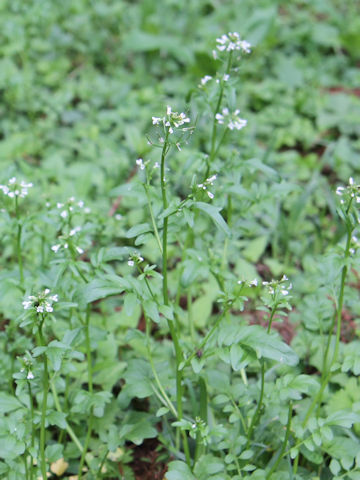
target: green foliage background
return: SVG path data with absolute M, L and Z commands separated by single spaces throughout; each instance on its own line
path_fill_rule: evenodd
M 265 478 L 264 469 L 271 458 L 265 448 L 274 438 L 282 438 L 287 410 L 278 408 L 279 401 L 298 400 L 306 408 L 317 384 L 315 380 L 322 367 L 321 347 L 330 324 L 337 292 L 345 228 L 336 213 L 335 187 L 359 176 L 360 130 L 360 9 L 357 1 L 198 0 L 177 1 L 5 0 L 0 3 L 0 177 L 1 184 L 14 175 L 35 183 L 21 210 L 24 214 L 23 247 L 27 293 L 40 290 L 45 283 L 57 286 L 68 305 L 73 333 L 77 327 L 72 302 L 83 306 L 114 293 L 127 292 L 125 298 L 114 297 L 101 302 L 92 311 L 91 348 L 96 353 L 94 382 L 98 391 L 91 400 L 81 390 L 85 375 L 84 362 L 74 371 L 64 369 L 76 386 L 71 398 L 71 418 L 80 434 L 90 408 L 97 410 L 99 437 L 93 440 L 91 450 L 98 453 L 105 444 L 112 451 L 128 442 L 139 443 L 157 435 L 154 400 L 149 413 L 133 408 L 133 398 L 144 399 L 154 394 L 141 333 L 136 329 L 143 309 L 160 326 L 154 356 L 162 381 L 173 395 L 174 381 L 166 365 L 172 351 L 157 309 L 151 304 L 139 305 L 136 283 L 126 263 L 130 247 L 140 249 L 148 264 L 160 264 L 155 242 L 146 225 L 149 215 L 143 190 L 136 181 L 136 158 L 158 160 L 159 154 L 148 142 L 146 134 L 152 132 L 151 116 L 161 116 L 169 103 L 177 111 L 189 111 L 197 127 L 187 147 L 169 158 L 171 185 L 176 199 L 184 198 L 209 149 L 207 106 L 195 93 L 203 75 L 215 75 L 217 67 L 212 55 L 216 38 L 229 31 L 237 31 L 252 44 L 252 54 L 241 62 L 236 104 L 249 125 L 240 133 L 232 134 L 213 165 L 221 180 L 214 188 L 214 204 L 223 215 L 216 225 L 201 216 L 194 228 L 196 242 L 182 258 L 184 267 L 176 269 L 179 253 L 175 240 L 178 233 L 181 248 L 186 242 L 174 227 L 171 248 L 170 294 L 175 298 L 178 279 L 191 307 L 195 332 L 185 333 L 183 347 L 189 354 L 213 320 L 219 288 L 210 273 L 217 267 L 225 279 L 271 279 L 287 274 L 294 282 L 293 307 L 288 320 L 296 335 L 291 345 L 301 361 L 295 370 L 286 365 L 271 377 L 267 400 L 268 416 L 281 418 L 270 432 L 263 429 L 257 439 L 262 450 L 254 460 L 260 472 L 249 473 L 253 479 Z M 341 365 L 330 390 L 325 392 L 322 416 L 335 426 L 335 441 L 320 423 L 310 425 L 311 437 L 301 451 L 304 459 L 296 479 L 360 478 L 359 468 L 350 466 L 357 454 L 359 427 L 356 416 L 360 400 L 358 347 L 359 343 L 358 260 L 355 254 L 346 292 L 347 331 L 342 332 Z M 0 296 L 2 350 L 0 410 L 9 417 L 20 408 L 9 386 L 20 365 L 8 360 L 34 347 L 29 338 L 16 328 L 24 292 L 18 288 L 14 233 L 6 197 L 2 198 Z M 51 208 L 72 196 L 83 200 L 92 212 L 82 221 L 89 260 L 84 267 L 86 274 L 96 269 L 102 274 L 83 289 L 65 273 L 49 248 L 56 243 L 57 226 Z M 245 393 L 239 383 L 242 355 L 233 348 L 231 353 L 225 348 L 219 355 L 227 366 L 217 369 L 218 360 L 195 360 L 192 365 L 195 377 L 203 368 L 215 417 L 230 425 L 239 423 L 239 409 L 234 407 L 234 398 L 257 398 L 257 364 L 251 355 L 249 392 Z M 215 432 L 224 444 L 201 458 L 193 474 L 176 453 L 167 480 L 236 478 L 224 466 L 233 462 L 231 449 L 241 430 L 220 430 Z M 22 455 L 22 439 L 7 436 L 12 426 L 5 420 L 0 422 L 1 473 L 11 480 L 24 478 L 12 455 Z M 48 340 L 79 347 L 78 361 L 84 357 L 83 336 L 68 337 L 69 318 L 61 312 Z M 260 349 L 264 357 L 278 362 L 285 354 L 288 366 L 295 363 L 284 345 Z M 237 335 L 233 317 L 215 338 L 218 345 L 232 348 L 226 339 Z M 224 242 L 224 218 L 231 225 L 232 237 L 227 246 L 228 263 L 220 266 Z M 64 450 L 74 472 L 77 452 L 70 441 Z M 54 371 L 67 356 L 52 343 Z M 49 424 L 64 429 L 64 419 L 54 409 Z M 64 454 L 59 441 L 47 454 L 54 461 Z M 282 463 L 275 479 L 290 478 L 286 465 Z M 187 399 L 187 412 L 198 410 L 196 398 Z M 227 218 L 228 195 L 233 199 L 233 218 Z M 155 210 L 160 213 L 160 193 L 154 190 Z M 247 323 L 254 318 L 252 310 L 240 317 Z M 339 409 L 348 411 L 349 418 L 335 418 Z M 229 367 L 237 380 L 228 387 Z M 255 298 L 249 293 L 251 309 L 255 309 Z M 115 275 L 126 278 L 121 287 Z M 279 451 L 280 442 L 274 445 L 272 453 Z M 186 308 L 180 321 L 186 325 Z M 172 314 L 161 310 L 161 319 Z M 354 423 L 355 431 L 343 432 Z M 160 283 L 154 272 L 155 288 Z

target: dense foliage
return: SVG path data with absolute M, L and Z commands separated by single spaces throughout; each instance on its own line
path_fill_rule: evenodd
M 135 447 L 144 448 L 154 438 L 151 467 L 146 478 L 174 480 L 293 480 L 360 479 L 359 288 L 360 152 L 360 8 L 357 0 L 231 1 L 205 0 L 77 1 L 5 0 L 0 4 L 0 219 L 2 255 L 0 261 L 0 478 L 14 480 L 55 478 L 82 479 L 140 479 L 134 459 Z

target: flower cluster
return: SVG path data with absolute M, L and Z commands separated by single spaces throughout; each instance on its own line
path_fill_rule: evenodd
M 72 196 L 64 203 L 62 203 L 58 202 L 56 206 L 57 206 L 57 208 L 61 210 L 60 215 L 61 217 L 65 219 L 69 217 L 71 213 L 77 213 L 80 211 L 84 211 L 84 213 L 89 213 L 91 212 L 90 208 L 86 207 L 84 209 L 84 202 L 82 201 L 76 201 L 76 199 Z
M 186 116 L 186 114 L 182 112 L 181 113 L 173 112 L 170 106 L 167 106 L 166 115 L 163 117 L 152 117 L 152 121 L 153 125 L 158 125 L 162 124 L 169 134 L 173 134 L 175 129 L 179 130 L 183 132 L 190 130 L 185 127 L 181 128 L 183 125 L 190 122 L 190 118 Z
M 205 182 L 197 185 L 198 188 L 203 190 L 206 191 L 206 192 L 210 199 L 213 199 L 215 195 L 208 190 L 208 186 L 213 186 L 215 181 L 217 177 L 217 175 L 212 175 L 212 176 L 205 180 Z
M 235 32 L 226 34 L 228 35 L 224 34 L 220 37 L 216 39 L 217 44 L 218 42 L 217 48 L 220 52 L 227 51 L 225 52 L 236 51 L 240 51 L 247 54 L 251 52 L 251 44 L 245 40 L 241 40 L 239 33 Z
M 237 283 L 242 286 L 251 287 L 257 287 L 258 285 L 258 281 L 256 278 L 250 281 L 244 280 L 239 280 Z
M 292 288 L 292 283 L 288 282 L 288 278 L 286 275 L 282 275 L 284 276 L 279 280 L 272 280 L 271 282 L 263 281 L 262 284 L 267 288 L 269 293 L 274 297 L 279 295 L 283 297 L 289 296 L 289 292 Z
M 128 265 L 132 267 L 132 266 L 140 264 L 143 260 L 144 262 L 144 258 L 140 256 L 137 252 L 135 252 L 131 254 L 127 263 L 128 263 Z
M 360 246 L 360 242 L 357 236 L 353 235 L 351 238 L 351 247 L 349 250 L 350 254 L 353 255 L 355 254 L 358 249 L 359 251 Z
M 26 355 L 20 359 L 23 365 L 23 366 L 20 371 L 21 373 L 26 372 L 26 378 L 27 380 L 31 380 L 34 379 L 34 375 L 32 372 L 33 360 L 29 352 L 27 352 L 27 355 Z
M 206 75 L 200 80 L 201 85 L 198 86 L 205 86 L 212 78 L 212 76 Z
M 215 117 L 219 124 L 226 124 L 226 127 L 230 129 L 230 130 L 234 130 L 235 129 L 240 130 L 246 126 L 247 124 L 247 120 L 243 119 L 238 116 L 241 110 L 237 109 L 233 112 L 230 112 L 228 108 L 224 108 L 221 113 L 217 113 Z
M 31 295 L 27 298 L 29 299 L 22 302 L 23 307 L 26 311 L 31 309 L 34 310 L 38 313 L 45 313 L 45 312 L 49 313 L 53 312 L 53 302 L 58 302 L 58 294 L 50 295 L 50 289 L 46 289 L 42 292 L 41 292 L 36 296 Z
M 351 176 L 347 187 L 339 186 L 336 190 L 336 194 L 343 198 L 340 199 L 341 204 L 344 204 L 346 200 L 349 201 L 355 199 L 356 203 L 360 203 L 360 185 L 355 184 L 354 180 Z
M 13 177 L 11 178 L 10 178 L 7 185 L 0 185 L 0 190 L 2 190 L 4 194 L 11 198 L 20 197 L 20 198 L 24 198 L 28 193 L 28 189 L 34 186 L 33 185 L 32 183 L 27 183 L 24 181 L 18 182 L 16 178 L 17 177 Z
M 59 237 L 60 243 L 56 244 L 51 247 L 51 250 L 56 253 L 62 248 L 66 250 L 69 248 L 69 245 L 73 247 L 79 254 L 83 254 L 85 252 L 84 251 L 81 247 L 74 245 L 73 238 L 75 235 L 81 231 L 81 227 L 77 226 L 70 230 L 70 232 L 66 235 L 62 235 Z

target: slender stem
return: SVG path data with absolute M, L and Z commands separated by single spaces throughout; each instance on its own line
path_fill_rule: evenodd
M 190 334 L 191 339 L 194 343 L 195 338 L 195 334 L 194 321 L 193 315 L 192 302 L 191 287 L 189 287 L 187 294 L 187 304 L 188 318 Z
M 178 417 L 180 421 L 183 417 L 182 394 L 183 393 L 182 380 L 182 372 L 179 368 L 180 363 L 182 362 L 183 356 L 175 328 L 174 322 L 168 319 L 167 321 L 173 343 L 175 348 L 176 366 L 176 393 Z M 168 217 L 163 218 L 162 258 L 163 291 L 163 299 L 164 305 L 169 305 L 167 274 L 167 261 L 168 263 L 167 253 Z M 165 170 L 165 161 L 166 155 L 169 149 L 168 138 L 169 134 L 167 130 L 162 151 L 161 158 L 160 174 L 163 208 L 164 212 L 168 206 L 166 191 Z M 182 434 L 183 440 L 183 445 L 187 463 L 191 467 L 191 462 L 187 436 L 183 430 Z
M 201 420 L 207 424 L 208 422 L 208 398 L 206 380 L 202 377 L 200 377 L 199 380 L 200 399 L 199 414 Z M 194 462 L 195 464 L 199 457 L 203 454 L 204 450 L 204 446 L 201 440 L 201 436 L 199 431 L 196 436 L 196 446 L 195 451 Z
M 16 243 L 16 247 L 18 262 L 19 267 L 20 283 L 20 284 L 22 288 L 24 284 L 23 265 L 23 261 L 22 257 L 21 244 L 22 226 L 20 223 L 20 219 L 18 202 L 18 198 L 19 197 L 15 196 L 15 215 L 18 223 L 17 234 Z
M 203 340 L 198 348 L 187 358 L 183 364 L 183 365 L 182 369 L 189 365 L 194 357 L 196 356 L 198 351 L 203 349 L 213 334 L 215 332 L 221 321 L 231 307 L 231 305 L 228 305 L 215 322 L 213 326 Z
M 39 443 L 40 445 L 41 467 L 41 471 L 43 480 L 47 480 L 47 469 L 45 453 L 45 426 L 47 406 L 47 401 L 49 385 L 47 358 L 46 353 L 43 353 L 43 388 L 42 407 L 41 412 L 40 435 L 40 439 Z M 42 329 L 44 321 L 44 317 L 43 314 L 39 324 L 39 330 L 40 346 L 46 346 L 45 341 L 43 335 Z
M 248 430 L 247 441 L 247 448 L 249 447 L 251 440 L 253 431 L 258 422 L 260 418 L 261 411 L 263 402 L 264 391 L 265 377 L 265 364 L 264 359 L 261 359 L 261 376 L 260 381 L 261 383 L 259 400 L 254 414 L 252 418 L 252 420 Z
M 248 435 L 247 446 L 248 447 L 251 441 L 253 431 L 258 422 L 260 418 L 263 404 L 264 391 L 265 379 L 265 362 L 263 358 L 261 360 L 261 371 L 260 376 L 261 374 L 260 381 L 261 383 L 259 400 L 248 431 Z M 273 320 L 276 311 L 277 305 L 275 305 L 271 312 L 267 329 L 267 334 L 270 333 Z
M 347 238 L 344 257 L 345 261 L 345 265 L 343 266 L 341 275 L 339 296 L 338 301 L 336 315 L 336 328 L 337 326 L 335 345 L 333 356 L 326 374 L 323 379 L 319 390 L 317 394 L 314 398 L 308 410 L 303 422 L 302 426 L 305 427 L 317 404 L 321 402 L 322 395 L 331 378 L 332 372 L 332 368 L 337 361 L 341 334 L 342 314 L 345 285 L 348 268 L 347 263 L 350 253 L 350 249 L 352 232 L 352 228 L 348 226 L 347 229 Z
M 150 196 L 149 191 L 149 186 L 146 184 L 143 185 L 147 197 L 150 215 L 153 228 L 155 237 L 159 247 L 160 253 L 162 254 L 163 249 L 162 245 L 157 226 L 155 220 Z
M 90 321 L 90 313 L 91 307 L 88 303 L 86 314 L 85 325 L 85 341 L 87 362 L 88 380 L 88 390 L 91 395 L 93 392 L 93 373 L 91 353 L 90 332 L 89 333 Z M 82 476 L 82 470 L 85 462 L 85 458 L 88 448 L 91 437 L 93 425 L 93 410 L 92 407 L 89 414 L 87 434 L 85 440 L 83 449 L 79 465 L 79 470 L 78 472 L 79 480 L 81 480 Z
M 216 115 L 220 110 L 224 92 L 224 87 L 225 83 L 223 79 L 220 79 L 220 89 L 217 103 L 214 111 L 212 132 L 211 139 L 211 147 L 207 167 L 206 171 L 205 178 L 208 178 L 210 171 L 211 165 L 213 161 L 218 150 L 216 147 L 217 127 L 218 121 L 217 123 Z M 225 74 L 229 74 L 231 68 L 232 62 L 232 51 L 229 54 L 227 66 Z
M 34 405 L 32 395 L 32 391 L 30 381 L 27 382 L 28 388 L 29 397 L 30 409 L 31 429 L 31 447 L 34 447 L 35 437 L 34 413 Z M 31 454 L 30 455 L 30 480 L 34 479 L 33 478 L 33 458 Z
M 272 474 L 277 468 L 282 458 L 286 448 L 289 439 L 291 427 L 292 415 L 292 403 L 290 400 L 288 411 L 288 417 L 285 436 L 277 459 L 272 467 L 266 477 L 266 480 L 270 479 L 270 478 Z
M 166 404 L 169 409 L 177 419 L 179 419 L 179 415 L 171 401 L 167 395 L 162 385 L 159 377 L 156 371 L 150 347 L 150 333 L 148 328 L 146 329 L 147 337 L 147 343 L 148 357 L 149 361 L 156 384 L 163 398 L 164 403 Z M 149 324 L 149 320 L 147 316 L 145 316 L 145 320 L 147 325 Z
M 83 452 L 83 447 L 81 443 L 75 433 L 72 429 L 68 424 L 66 421 L 66 430 L 70 437 L 78 448 L 80 452 Z M 58 412 L 63 413 L 59 400 L 54 382 L 50 380 L 50 385 L 54 401 L 55 406 Z
M 109 449 L 106 449 L 105 453 L 100 463 L 96 476 L 96 478 L 102 478 L 102 469 L 106 460 L 107 456 L 109 452 Z
M 350 248 L 352 232 L 352 229 L 348 227 L 347 232 L 347 238 L 345 250 L 345 264 L 342 269 L 339 297 L 338 301 L 337 316 L 337 323 L 336 338 L 334 354 L 330 366 L 330 371 L 332 366 L 337 362 L 341 333 L 342 313 L 344 298 L 345 283 L 348 270 L 347 260 L 348 260 L 350 253 Z

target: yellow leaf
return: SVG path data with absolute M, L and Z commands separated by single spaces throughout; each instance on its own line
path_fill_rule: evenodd
M 61 476 L 67 469 L 69 465 L 62 457 L 55 462 L 52 463 L 50 468 L 51 472 L 52 472 L 58 476 Z

